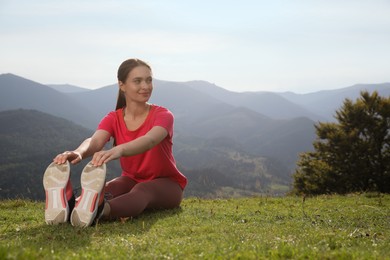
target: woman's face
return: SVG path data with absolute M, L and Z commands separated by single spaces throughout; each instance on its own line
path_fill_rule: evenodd
M 140 102 L 147 102 L 151 96 L 153 88 L 152 81 L 152 75 L 151 71 L 148 67 L 144 66 L 137 66 L 131 70 L 127 77 L 126 82 L 119 81 L 119 86 L 121 90 L 125 93 L 126 101 L 135 102 L 139 103 Z

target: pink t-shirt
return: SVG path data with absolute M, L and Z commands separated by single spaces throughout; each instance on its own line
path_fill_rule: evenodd
M 145 121 L 137 130 L 133 131 L 128 130 L 124 121 L 123 109 L 118 109 L 107 114 L 98 125 L 98 129 L 104 130 L 110 133 L 111 137 L 115 139 L 117 145 L 129 142 L 139 137 L 144 135 L 155 126 L 160 126 L 164 128 L 168 131 L 167 137 L 157 145 L 144 153 L 132 156 L 122 157 L 120 159 L 122 170 L 122 175 L 127 176 L 138 182 L 143 182 L 163 177 L 169 178 L 175 181 L 184 189 L 187 183 L 186 177 L 177 169 L 172 150 L 173 124 L 174 118 L 172 113 L 167 109 L 163 107 L 151 104 L 151 108 Z

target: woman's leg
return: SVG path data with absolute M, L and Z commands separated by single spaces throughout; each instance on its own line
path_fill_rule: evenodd
M 179 185 L 179 184 L 167 178 L 160 178 L 150 181 L 136 184 L 129 192 L 108 201 L 110 208 L 110 218 L 127 217 L 134 217 L 138 215 L 148 208 L 155 209 L 171 209 L 179 206 L 182 200 L 183 195 L 183 191 Z
M 137 182 L 128 177 L 124 176 L 120 176 L 106 183 L 104 191 L 105 195 L 105 197 L 109 200 L 116 197 L 129 192 L 137 183 Z

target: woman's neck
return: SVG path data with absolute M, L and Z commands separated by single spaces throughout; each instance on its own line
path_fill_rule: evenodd
M 123 111 L 124 115 L 133 119 L 144 116 L 145 114 L 149 112 L 150 108 L 150 104 L 146 103 L 136 103 L 132 102 L 134 103 L 127 104 Z

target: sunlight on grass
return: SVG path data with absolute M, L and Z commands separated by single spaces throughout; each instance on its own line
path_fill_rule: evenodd
M 152 258 L 183 259 L 213 258 L 234 259 L 242 258 L 247 259 L 323 258 L 330 259 L 385 259 L 389 257 L 388 245 L 390 244 L 390 195 L 367 196 L 363 195 L 350 195 L 348 196 L 322 196 L 303 199 L 299 197 L 259 197 L 251 198 L 206 200 L 194 198 L 185 199 L 180 209 L 148 212 L 137 218 L 113 222 L 101 223 L 97 226 L 84 229 L 74 228 L 69 223 L 56 226 L 47 226 L 44 222 L 43 208 L 45 203 L 20 200 L 0 201 L 0 259 L 130 259 L 148 259 Z

